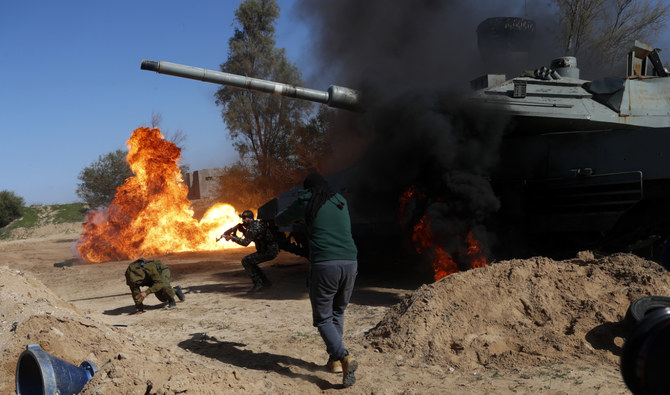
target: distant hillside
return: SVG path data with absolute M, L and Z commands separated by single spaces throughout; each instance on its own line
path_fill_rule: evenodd
M 39 237 L 46 237 L 53 233 L 68 234 L 77 235 L 81 230 L 81 225 L 84 221 L 86 211 L 89 207 L 82 203 L 71 203 L 73 204 L 55 205 L 37 206 L 23 207 L 24 213 L 22 217 L 14 221 L 5 227 L 0 229 L 0 240 L 21 239 Z

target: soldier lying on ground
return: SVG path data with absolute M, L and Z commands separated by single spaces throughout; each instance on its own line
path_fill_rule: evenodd
M 136 314 L 142 313 L 144 309 L 143 301 L 149 294 L 154 293 L 159 301 L 168 303 L 168 307 L 172 308 L 176 306 L 175 299 L 175 294 L 182 302 L 186 299 L 180 286 L 172 287 L 170 284 L 170 269 L 159 260 L 147 260 L 141 258 L 129 264 L 125 272 L 126 282 L 130 289 L 137 309 Z M 139 288 L 143 286 L 150 287 L 143 291 Z

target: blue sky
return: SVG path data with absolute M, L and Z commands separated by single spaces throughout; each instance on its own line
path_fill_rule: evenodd
M 214 69 L 227 59 L 228 39 L 232 36 L 234 12 L 240 1 L 119 0 L 115 1 L 26 1 L 0 1 L 0 131 L 2 151 L 0 155 L 0 190 L 9 190 L 24 198 L 27 204 L 60 204 L 78 201 L 76 190 L 79 172 L 103 155 L 118 149 L 126 149 L 125 144 L 135 127 L 150 125 L 152 112 L 162 114 L 161 129 L 165 132 L 183 131 L 187 137 L 181 161 L 194 170 L 230 165 L 237 158 L 213 97 L 216 85 L 139 70 L 142 59 L 161 60 Z M 310 33 L 291 10 L 296 0 L 278 0 L 282 12 L 277 27 L 277 45 L 286 49 L 288 58 L 302 69 L 306 87 L 324 90 L 332 83 L 311 72 L 307 41 Z M 666 36 L 658 45 L 670 42 Z
M 105 154 L 124 147 L 134 128 L 150 124 L 152 112 L 162 114 L 161 130 L 171 132 L 182 130 L 187 136 L 181 161 L 194 170 L 228 165 L 237 159 L 213 96 L 218 86 L 140 70 L 141 59 L 162 60 L 214 69 L 227 59 L 228 40 L 233 34 L 233 17 L 239 1 L 143 1 L 2 1 L 0 5 L 0 129 L 2 151 L 0 155 L 0 190 L 9 190 L 24 198 L 27 204 L 57 204 L 79 201 L 76 192 L 79 172 Z M 289 15 L 294 0 L 279 0 L 281 14 L 277 30 L 278 46 L 286 48 L 288 57 L 296 63 L 302 58 L 301 44 L 307 31 Z

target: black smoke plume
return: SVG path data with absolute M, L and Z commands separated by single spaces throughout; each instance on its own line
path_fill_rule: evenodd
M 407 232 L 424 216 L 430 219 L 432 231 L 443 249 L 455 255 L 465 247 L 465 235 L 471 231 L 489 255 L 496 239 L 486 223 L 501 207 L 488 178 L 498 163 L 500 142 L 506 125 L 505 120 L 488 115 L 462 98 L 471 80 L 501 65 L 483 63 L 477 44 L 476 26 L 488 17 L 519 16 L 520 11 L 498 1 L 424 1 L 341 0 L 335 1 L 299 0 L 295 9 L 308 25 L 313 38 L 313 53 L 319 62 L 316 70 L 331 83 L 359 89 L 362 93 L 365 112 L 359 115 L 340 110 L 334 133 L 340 147 L 348 147 L 336 153 L 331 169 L 338 170 L 351 165 L 351 155 L 356 158 L 354 179 L 351 188 L 355 195 L 352 205 L 358 212 L 381 223 L 399 222 Z M 405 207 L 402 217 L 398 219 L 399 199 L 410 187 L 418 192 Z M 348 148 L 365 146 L 362 154 L 347 155 Z M 546 64 L 551 57 L 528 48 Z M 468 269 L 469 262 L 458 262 L 460 269 Z M 542 40 L 536 40 L 532 45 L 542 47 Z

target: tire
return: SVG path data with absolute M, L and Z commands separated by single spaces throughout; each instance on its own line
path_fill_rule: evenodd
M 638 299 L 632 302 L 626 314 L 626 321 L 633 325 L 641 321 L 646 316 L 655 310 L 667 307 L 670 307 L 670 297 L 662 296 L 647 296 Z

